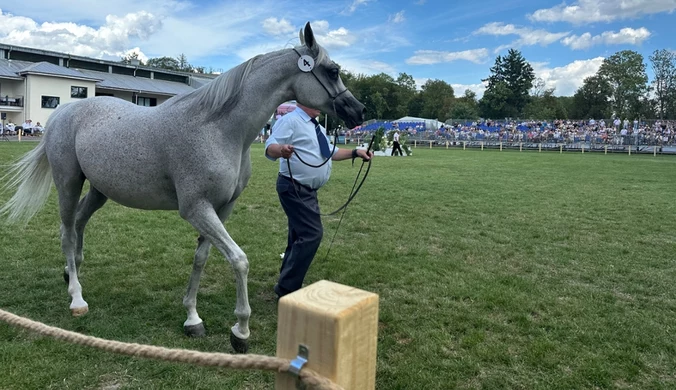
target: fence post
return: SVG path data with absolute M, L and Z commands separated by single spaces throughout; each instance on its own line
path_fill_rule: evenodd
M 604 154 L 607 154 L 607 148 L 608 150 L 607 143 L 604 147 Z
M 539 143 L 538 146 L 538 151 L 541 152 L 541 143 Z
M 463 150 L 467 149 L 466 148 L 466 141 L 463 141 Z
M 429 141 L 429 148 L 432 149 L 432 145 L 433 141 Z
M 520 145 L 519 147 L 520 153 L 522 150 L 522 142 L 520 142 L 519 145 Z
M 560 145 L 560 154 L 562 154 L 562 145 Z
M 502 151 L 502 142 L 500 142 L 500 151 Z
M 17 133 L 18 138 L 18 142 L 21 142 L 22 134 L 22 130 L 19 130 Z
M 584 153 L 584 144 L 581 145 L 581 151 L 583 155 Z
M 329 281 L 323 280 L 283 297 L 279 302 L 278 315 L 277 358 L 294 359 L 299 355 L 299 345 L 307 346 L 308 352 L 306 367 L 315 371 L 346 389 L 375 389 L 379 295 Z M 296 390 L 296 379 L 288 373 L 277 373 L 276 377 L 275 390 Z
M 450 148 L 449 147 L 449 143 L 450 142 L 446 141 L 446 149 Z
M 417 148 L 417 140 L 414 140 L 414 148 Z
M 483 152 L 484 148 L 484 143 L 485 142 L 481 141 L 481 149 Z
M 628 155 L 631 155 L 631 145 L 628 145 Z
M 653 149 L 654 151 L 654 157 L 656 157 L 657 150 L 657 146 L 655 145 Z

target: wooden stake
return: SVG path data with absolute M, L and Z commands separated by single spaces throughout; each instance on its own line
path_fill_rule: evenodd
M 450 148 L 449 147 L 449 143 L 450 142 L 446 141 L 446 149 Z
M 562 145 L 560 145 L 560 154 L 562 154 Z
M 483 152 L 484 148 L 484 143 L 482 140 L 481 145 L 481 149 Z
M 375 389 L 379 296 L 375 294 L 347 286 L 323 280 L 280 298 L 278 312 L 277 357 L 292 360 L 298 356 L 299 345 L 305 345 L 309 351 L 305 367 L 312 369 L 346 389 Z M 288 373 L 277 373 L 275 390 L 296 390 L 296 379 Z
M 539 152 L 541 152 L 541 142 L 540 144 L 539 142 L 538 147 Z
M 500 142 L 500 151 L 502 151 L 502 142 Z
M 520 145 L 519 151 L 520 150 L 521 153 L 522 149 L 522 142 L 521 141 L 519 145 Z
M 581 147 L 582 154 L 584 154 L 584 144 L 582 144 Z
M 432 149 L 432 145 L 433 141 L 429 141 L 429 148 Z
M 629 145 L 628 148 L 628 155 L 631 155 L 631 145 Z
M 604 154 L 607 154 L 607 150 L 608 148 L 606 144 L 604 147 Z
M 654 156 L 656 157 L 657 150 L 657 146 L 654 146 L 653 151 L 654 149 Z
M 463 150 L 467 149 L 466 148 L 466 141 L 463 141 Z

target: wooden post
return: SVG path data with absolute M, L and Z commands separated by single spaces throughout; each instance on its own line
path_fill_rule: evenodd
M 581 151 L 583 155 L 584 153 L 584 144 L 581 145 Z
M 631 155 L 631 145 L 628 145 L 628 155 Z
M 541 142 L 540 144 L 539 142 L 538 147 L 539 152 L 541 152 Z
M 463 150 L 466 150 L 466 141 L 463 141 Z
M 22 134 L 22 130 L 19 130 L 17 133 L 18 138 L 18 142 L 21 142 Z
M 562 145 L 560 145 L 560 154 L 562 154 Z
M 278 306 L 277 357 L 292 360 L 298 356 L 299 345 L 307 346 L 308 352 L 306 367 L 315 371 L 346 389 L 375 389 L 379 295 L 343 285 L 323 280 L 281 298 Z M 296 379 L 288 373 L 277 373 L 275 390 L 296 390 Z
M 414 148 L 417 148 L 417 140 L 414 140 Z
M 500 151 L 502 151 L 502 142 L 500 142 Z
M 484 143 L 482 140 L 481 145 L 481 149 L 483 152 L 484 148 Z
M 658 146 L 654 146 L 653 151 L 654 149 L 654 157 L 656 157 L 657 147 Z
M 446 149 L 450 148 L 449 147 L 449 143 L 450 142 L 446 141 Z
M 607 148 L 608 150 L 607 143 L 604 147 L 604 154 L 607 154 Z
M 432 145 L 433 141 L 429 141 L 429 148 L 432 149 Z
M 522 149 L 522 142 L 521 141 L 519 145 L 520 145 L 519 151 L 520 150 L 521 153 Z

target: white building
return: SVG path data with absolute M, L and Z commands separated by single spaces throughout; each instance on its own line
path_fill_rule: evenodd
M 38 122 L 46 126 L 49 116 L 59 104 L 94 96 L 114 96 L 143 106 L 155 106 L 175 95 L 191 91 L 211 81 L 216 75 L 195 74 L 147 67 L 143 66 L 76 56 L 68 54 L 8 45 L 0 43 L 0 114 L 3 125 L 10 121 L 20 125 L 30 118 L 34 125 Z

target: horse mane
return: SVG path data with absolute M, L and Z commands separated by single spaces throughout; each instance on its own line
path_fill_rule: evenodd
M 219 116 L 229 111 L 238 101 L 243 84 L 251 72 L 253 64 L 261 55 L 257 55 L 243 63 L 232 68 L 204 86 L 186 94 L 180 95 L 171 100 L 173 104 L 190 100 L 192 104 L 199 106 L 204 114 L 208 117 L 214 117 Z
M 177 96 L 164 103 L 175 104 L 185 101 L 189 101 L 198 106 L 207 118 L 216 118 L 228 112 L 238 101 L 242 87 L 250 74 L 255 61 L 264 55 L 258 55 L 243 63 L 232 68 L 209 83 L 189 93 Z M 317 57 L 314 62 L 318 64 L 328 58 L 328 54 L 324 48 L 320 45 L 316 44 L 318 51 Z M 305 46 L 297 46 L 297 50 Z

